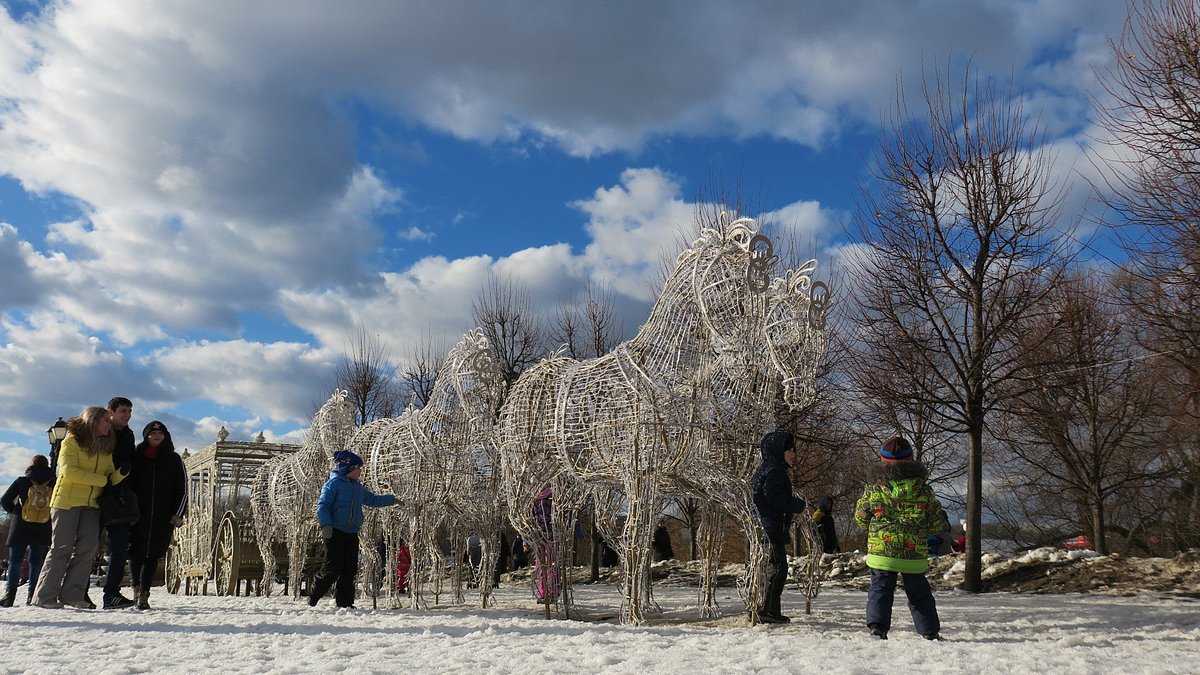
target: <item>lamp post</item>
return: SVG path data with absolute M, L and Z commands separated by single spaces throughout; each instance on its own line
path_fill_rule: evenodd
M 53 473 L 57 475 L 57 466 L 58 456 L 61 444 L 67 434 L 67 424 L 60 415 L 54 424 L 47 429 L 48 439 L 51 447 L 50 466 Z

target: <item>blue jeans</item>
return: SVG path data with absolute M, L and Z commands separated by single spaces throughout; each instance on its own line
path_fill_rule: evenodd
M 940 633 L 940 623 L 932 590 L 924 573 L 903 573 L 904 589 L 908 600 L 908 604 L 917 632 L 923 635 Z M 890 629 L 892 621 L 892 609 L 897 578 L 902 573 L 872 569 L 866 614 L 867 625 L 878 624 L 885 632 Z
M 20 582 L 22 563 L 28 550 L 30 558 L 29 565 L 29 589 L 35 588 L 45 558 L 49 549 L 49 545 L 31 544 L 29 545 L 9 546 L 9 564 L 7 576 L 7 591 L 14 594 Z
M 110 559 L 103 591 L 105 597 L 116 595 L 120 590 L 122 581 L 125 575 L 126 567 L 129 557 L 129 547 L 131 526 L 127 524 L 109 524 L 105 526 L 108 533 L 110 552 Z M 138 580 L 134 579 L 135 585 Z

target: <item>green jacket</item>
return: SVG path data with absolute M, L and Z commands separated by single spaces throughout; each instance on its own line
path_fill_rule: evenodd
M 101 453 L 89 455 L 73 434 L 68 434 L 60 446 L 57 478 L 51 498 L 51 508 L 68 509 L 78 507 L 97 508 L 97 498 L 110 479 L 114 485 L 119 483 L 126 477 L 114 468 L 112 455 Z
M 927 471 L 923 464 L 914 460 L 894 462 L 883 462 L 871 470 L 862 496 L 856 504 L 855 522 L 867 532 L 867 564 L 869 568 L 906 573 L 923 573 L 928 569 L 927 550 L 927 536 L 943 528 L 943 509 L 927 482 Z

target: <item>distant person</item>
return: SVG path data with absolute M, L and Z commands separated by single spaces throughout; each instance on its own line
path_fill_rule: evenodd
M 396 571 L 397 577 L 396 584 L 396 588 L 399 593 L 406 594 L 409 592 L 409 572 L 411 568 L 411 553 L 408 545 L 404 539 L 400 539 L 398 544 L 396 557 L 397 561 L 397 567 Z
M 95 608 L 86 596 L 89 577 L 99 545 L 100 519 L 96 497 L 108 483 L 119 484 L 127 477 L 128 467 L 117 470 L 112 461 L 113 436 L 109 412 L 105 407 L 92 406 L 67 422 L 68 432 L 60 447 L 58 473 L 51 501 L 51 546 L 37 582 L 33 604 L 42 608 L 57 609 L 67 605 L 78 608 Z
M 54 485 L 54 476 L 49 466 L 49 459 L 43 455 L 35 455 L 24 475 L 16 478 L 0 499 L 3 509 L 10 514 L 7 545 L 9 554 L 6 591 L 0 606 L 12 608 L 21 579 L 21 566 L 29 553 L 27 604 L 32 602 L 35 586 L 51 542 L 51 511 L 50 502 Z
M 822 545 L 823 553 L 828 554 L 840 553 L 840 547 L 836 532 L 834 519 L 832 515 L 832 495 L 819 497 L 817 504 L 817 508 L 812 517 L 816 533 Z
M 891 626 L 893 601 L 898 575 L 903 575 L 903 585 L 917 632 L 928 640 L 940 640 L 940 623 L 932 590 L 925 576 L 928 565 L 926 551 L 928 535 L 941 529 L 943 522 L 943 509 L 926 481 L 927 471 L 924 465 L 913 458 L 913 448 L 906 439 L 897 436 L 886 440 L 879 452 L 881 462 L 870 469 L 864 491 L 856 506 L 855 520 L 867 533 L 867 565 L 872 570 L 867 602 L 866 619 L 871 635 L 886 640 Z
M 517 570 L 528 566 L 530 549 L 527 542 L 519 536 L 514 539 L 512 549 L 513 569 Z
M 536 597 L 539 602 L 551 601 L 556 598 L 558 593 L 554 556 L 554 548 L 556 540 L 553 524 L 553 492 L 551 484 L 546 484 L 535 498 L 532 509 L 534 521 L 542 534 L 545 544 L 539 546 L 534 557 L 534 567 L 536 579 Z
M 398 502 L 394 494 L 377 495 L 369 491 L 360 483 L 363 461 L 358 455 L 348 450 L 342 450 L 334 456 L 334 465 L 318 499 L 317 515 L 325 548 L 325 561 L 310 593 L 308 604 L 314 607 L 336 582 L 335 603 L 338 608 L 352 608 L 355 597 L 355 578 L 358 570 L 359 548 L 358 533 L 363 521 L 363 507 L 386 507 Z
M 656 562 L 675 558 L 670 535 L 664 520 L 659 520 L 656 525 L 653 535 L 653 546 Z
M 467 544 L 467 558 L 470 577 L 468 581 L 468 588 L 475 588 L 479 586 L 482 561 L 482 545 L 481 538 L 476 532 L 468 537 Z
M 805 502 L 793 495 L 789 471 L 795 460 L 795 446 L 793 436 L 784 430 L 765 434 L 760 443 L 762 462 L 751 483 L 753 501 L 767 539 L 767 565 L 768 577 L 762 604 L 757 610 L 758 619 L 765 623 L 788 623 L 790 619 L 781 613 L 781 599 L 788 573 L 786 547 L 790 538 L 788 532 L 794 515 L 805 510 Z
M 130 538 L 130 566 L 137 610 L 150 610 L 148 600 L 156 571 L 170 545 L 174 531 L 182 525 L 187 512 L 187 475 L 182 458 L 176 453 L 169 431 L 162 422 L 155 420 L 146 425 L 142 433 L 143 440 L 136 448 L 129 482 L 137 495 L 141 517 L 133 527 Z
M 129 559 L 130 536 L 134 523 L 124 522 L 107 522 L 102 514 L 101 520 L 108 537 L 110 554 L 102 596 L 103 609 L 116 609 L 134 607 L 134 601 L 120 593 Z M 117 396 L 109 400 L 108 408 L 114 441 L 112 457 L 114 466 L 131 469 L 136 443 L 134 432 L 129 427 L 132 411 L 132 402 L 128 398 Z M 110 488 L 119 490 L 132 489 L 129 485 Z M 131 576 L 131 582 L 135 587 L 138 582 L 136 576 Z

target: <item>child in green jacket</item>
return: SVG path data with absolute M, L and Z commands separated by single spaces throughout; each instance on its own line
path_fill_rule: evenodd
M 885 640 L 891 625 L 892 606 L 898 574 L 903 576 L 905 592 L 917 632 L 929 640 L 940 640 L 940 623 L 932 590 L 925 576 L 927 568 L 927 536 L 940 530 L 943 520 L 943 509 L 926 481 L 927 471 L 923 464 L 913 458 L 913 448 L 906 439 L 897 436 L 886 440 L 880 451 L 881 463 L 870 470 L 864 491 L 856 506 L 855 520 L 867 533 L 867 564 L 871 571 L 871 583 L 868 595 L 866 618 L 871 635 Z

